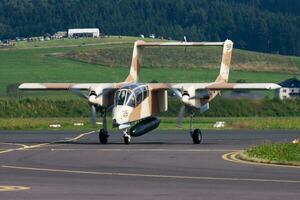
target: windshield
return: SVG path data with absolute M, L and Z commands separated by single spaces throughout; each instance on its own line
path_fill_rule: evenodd
M 123 105 L 126 99 L 127 94 L 127 90 L 120 90 L 122 91 L 118 91 L 116 97 L 116 104 L 119 105 Z
M 128 88 L 124 88 L 119 90 L 115 93 L 115 105 L 124 105 L 132 107 L 135 107 L 139 105 L 145 99 L 149 96 L 148 92 L 148 88 L 146 86 L 142 86 L 130 85 L 132 87 Z M 136 87 L 133 87 L 134 86 Z
M 131 107 L 135 107 L 136 105 L 136 101 L 135 94 L 133 93 L 131 93 L 130 97 L 129 95 L 126 101 L 126 105 Z

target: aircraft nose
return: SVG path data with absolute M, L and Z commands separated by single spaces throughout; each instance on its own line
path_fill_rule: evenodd
M 114 111 L 114 117 L 115 123 L 119 125 L 125 123 L 127 123 L 129 120 L 129 115 L 131 111 L 131 109 L 127 106 L 118 106 Z

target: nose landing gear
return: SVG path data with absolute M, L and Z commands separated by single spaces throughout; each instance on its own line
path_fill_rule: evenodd
M 123 133 L 124 144 L 130 144 L 131 138 L 130 134 L 129 134 L 127 129 L 125 129 Z

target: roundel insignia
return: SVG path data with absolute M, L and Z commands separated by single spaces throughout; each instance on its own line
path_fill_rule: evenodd
M 126 118 L 128 117 L 128 113 L 125 109 L 125 111 L 123 111 L 123 117 Z

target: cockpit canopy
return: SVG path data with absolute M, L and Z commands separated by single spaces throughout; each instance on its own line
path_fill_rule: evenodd
M 124 87 L 118 90 L 115 94 L 115 105 L 124 105 L 132 107 L 136 107 L 145 99 L 149 96 L 149 91 L 147 86 L 143 84 L 131 84 L 129 85 Z

